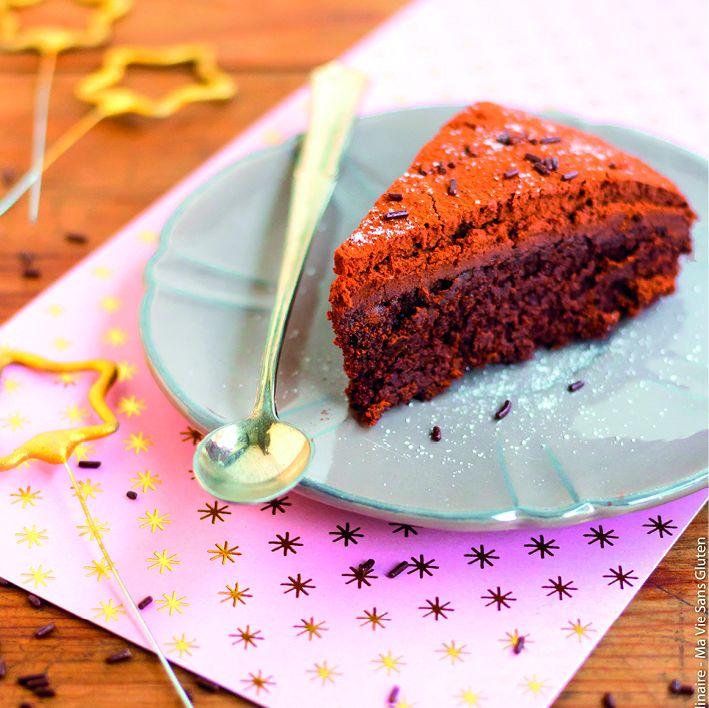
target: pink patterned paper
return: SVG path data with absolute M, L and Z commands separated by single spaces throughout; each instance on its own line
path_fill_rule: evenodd
M 77 469 L 82 489 L 135 599 L 154 596 L 143 615 L 171 659 L 255 700 L 270 705 L 383 705 L 394 684 L 400 687 L 398 706 L 546 705 L 552 701 L 704 502 L 704 491 L 653 509 L 602 522 L 560 529 L 486 533 L 454 533 L 402 527 L 321 506 L 294 493 L 275 504 L 251 508 L 224 505 L 205 495 L 189 474 L 195 434 L 154 385 L 140 347 L 136 317 L 142 294 L 142 269 L 155 247 L 158 231 L 179 201 L 218 169 L 254 149 L 297 131 L 303 125 L 305 94 L 301 90 L 241 136 L 3 327 L 0 343 L 62 359 L 106 357 L 120 361 L 120 379 L 108 398 L 122 421 L 118 434 L 78 450 L 78 457 L 102 460 L 100 470 Z M 554 107 L 653 130 L 695 148 L 706 144 L 706 106 L 693 88 L 706 72 L 701 52 L 704 3 L 684 2 L 684 13 L 663 3 L 616 2 L 464 3 L 438 1 L 415 3 L 348 54 L 346 59 L 369 73 L 373 84 L 364 109 L 370 113 L 402 104 L 456 102 L 485 98 L 536 108 Z M 63 469 L 34 462 L 0 476 L 0 575 L 132 641 L 142 642 L 95 548 Z M 12 367 L 2 374 L 0 398 L 0 450 L 8 450 L 37 430 L 91 420 L 85 397 L 89 375 L 50 377 Z M 680 37 L 670 59 L 656 50 L 670 30 Z M 412 565 L 392 580 L 385 574 L 404 559 Z M 356 568 L 370 558 L 376 562 L 368 573 Z M 526 637 L 520 652 L 513 651 L 519 635 Z M 138 492 L 136 501 L 125 497 L 129 488 Z

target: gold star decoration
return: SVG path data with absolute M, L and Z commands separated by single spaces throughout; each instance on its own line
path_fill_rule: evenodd
M 95 447 L 90 443 L 80 443 L 75 447 L 73 455 L 77 461 L 87 460 L 91 457 L 94 451 Z
M 336 669 L 336 667 L 330 667 L 326 660 L 321 663 L 315 663 L 312 669 L 308 669 L 308 673 L 314 674 L 313 675 L 311 680 L 320 680 L 324 686 L 327 683 L 334 683 L 334 677 L 341 675 Z
M 141 517 L 139 517 L 140 525 L 139 523 L 140 528 L 144 528 L 149 527 L 152 534 L 153 532 L 166 530 L 164 528 L 172 522 L 169 517 L 169 513 L 161 514 L 156 508 L 152 512 L 148 511 Z
M 74 404 L 67 406 L 62 413 L 62 418 L 73 424 L 78 424 L 83 422 L 88 417 L 88 411 L 84 408 L 76 404 Z
M 0 419 L 1 427 L 8 428 L 12 431 L 15 432 L 23 430 L 30 422 L 21 412 L 15 412 L 7 416 Z
M 539 695 L 544 693 L 547 687 L 546 682 L 535 675 L 529 677 L 525 677 L 523 681 L 518 685 L 523 689 L 524 693 L 530 693 L 534 695 Z
M 84 565 L 85 575 L 87 577 L 95 577 L 98 582 L 111 576 L 112 569 L 106 561 L 102 559 L 103 560 L 94 560 L 88 565 Z
M 158 610 L 167 609 L 169 617 L 175 613 L 182 614 L 184 607 L 189 605 L 184 596 L 177 596 L 176 591 L 173 591 L 169 594 L 163 592 L 161 599 L 157 601 L 157 606 Z
M 183 633 L 178 637 L 177 635 L 173 635 L 172 641 L 167 642 L 168 650 L 173 653 L 177 652 L 181 659 L 183 655 L 192 656 L 192 650 L 199 648 L 194 639 L 190 640 L 187 639 L 185 633 Z
M 64 337 L 60 336 L 54 339 L 53 344 L 54 348 L 59 351 L 65 351 L 70 348 L 71 342 Z
M 112 274 L 111 269 L 105 266 L 96 266 L 91 271 L 94 276 L 95 277 L 101 280 L 106 280 L 110 278 Z
M 106 296 L 101 299 L 100 304 L 102 309 L 109 313 L 113 313 L 119 309 L 121 305 L 121 301 L 116 297 L 110 296 Z
M 215 549 L 209 549 L 207 553 L 211 555 L 210 561 L 220 559 L 223 566 L 228 561 L 234 563 L 234 556 L 239 556 L 243 555 L 238 550 L 238 546 L 229 547 L 229 542 L 225 541 L 223 544 L 215 543 Z
M 251 588 L 247 588 L 240 589 L 238 582 L 235 582 L 233 587 L 228 584 L 224 587 L 227 589 L 223 591 L 219 591 L 218 595 L 225 595 L 224 599 L 220 600 L 221 603 L 232 601 L 232 607 L 236 607 L 239 604 L 246 604 L 244 598 L 250 598 L 253 596 L 247 592 Z
M 29 506 L 36 506 L 36 502 L 42 499 L 41 492 L 40 490 L 32 491 L 31 485 L 25 488 L 20 487 L 17 492 L 10 493 L 10 497 L 16 498 L 10 503 L 15 504 L 21 504 L 23 509 Z
M 383 629 L 386 628 L 383 622 L 389 622 L 388 612 L 379 613 L 376 607 L 373 607 L 372 610 L 364 610 L 364 615 L 358 617 L 355 619 L 362 620 L 360 626 L 370 625 L 372 630 L 374 631 L 379 627 Z
M 509 648 L 513 650 L 517 647 L 521 640 L 523 641 L 524 645 L 533 643 L 533 641 L 529 639 L 529 634 L 521 634 L 516 627 L 512 632 L 505 632 L 505 636 L 498 640 L 503 644 L 505 648 Z
M 264 639 L 260 630 L 251 630 L 250 625 L 247 624 L 244 629 L 237 627 L 236 632 L 229 634 L 229 637 L 234 637 L 235 641 L 231 645 L 243 644 L 244 651 L 251 647 L 257 648 L 256 642 Z
M 436 650 L 438 653 L 442 654 L 441 659 L 449 659 L 452 665 L 453 664 L 464 661 L 463 656 L 471 653 L 465 650 L 467 645 L 458 645 L 453 639 L 449 643 L 443 642 L 442 647 Z
M 118 413 L 130 418 L 131 417 L 141 415 L 146 409 L 146 405 L 144 401 L 135 397 L 133 395 L 121 398 L 118 404 Z
M 16 537 L 18 537 L 17 543 L 19 544 L 26 543 L 28 548 L 35 546 L 40 547 L 42 543 L 48 539 L 46 529 L 38 529 L 34 523 L 31 527 L 23 527 L 22 531 L 14 533 Z
M 376 664 L 376 671 L 384 669 L 387 675 L 400 672 L 400 667 L 405 664 L 402 660 L 403 656 L 395 656 L 390 650 L 385 653 L 380 653 L 377 658 L 372 660 L 372 663 Z
M 118 382 L 124 382 L 132 380 L 137 370 L 136 366 L 128 362 L 124 361 L 120 361 L 117 365 L 118 373 Z
M 35 588 L 46 587 L 49 581 L 54 580 L 55 578 L 51 569 L 44 569 L 43 565 L 39 564 L 37 567 L 31 566 L 28 571 L 20 574 L 27 583 L 32 583 Z
M 481 705 L 480 701 L 484 699 L 481 694 L 474 691 L 470 688 L 468 688 L 460 691 L 460 692 L 456 697 L 459 705 L 468 708 L 475 708 Z
M 121 602 L 116 604 L 112 598 L 106 601 L 99 601 L 99 606 L 94 608 L 93 607 L 95 619 L 102 619 L 107 623 L 114 621 L 118 621 L 119 616 L 125 614 L 125 610 Z
M 151 439 L 145 436 L 142 432 L 140 432 L 133 434 L 132 432 L 124 442 L 124 449 L 127 451 L 132 451 L 136 455 L 146 452 L 153 443 Z
M 174 568 L 174 566 L 180 564 L 177 554 L 169 554 L 167 550 L 163 549 L 162 551 L 154 551 L 152 555 L 146 559 L 148 569 L 157 568 L 161 575 L 165 571 L 171 572 Z
M 80 496 L 84 499 L 95 499 L 97 494 L 102 492 L 103 490 L 100 482 L 93 482 L 89 477 L 85 480 L 77 480 L 77 489 L 72 488 L 74 496 Z
M 13 378 L 8 377 L 3 380 L 3 388 L 5 392 L 9 393 L 13 393 L 19 389 L 21 385 L 20 382 Z
M 114 347 L 118 347 L 124 345 L 128 339 L 128 335 L 123 329 L 116 327 L 110 329 L 104 334 L 103 341 L 106 343 Z
M 59 317 L 64 312 L 64 308 L 60 305 L 55 303 L 48 306 L 46 311 L 53 317 Z
M 80 537 L 88 536 L 89 539 L 96 540 L 103 537 L 103 535 L 110 532 L 110 527 L 108 523 L 99 520 L 94 516 L 89 524 L 87 520 L 87 524 L 77 525 Z
M 61 384 L 66 388 L 67 387 L 76 385 L 78 378 L 78 374 L 73 373 L 69 372 L 59 373 L 55 379 L 56 383 Z
M 273 676 L 264 676 L 261 670 L 259 670 L 255 673 L 250 672 L 247 678 L 241 680 L 242 683 L 247 684 L 246 688 L 249 689 L 254 688 L 256 691 L 257 696 L 262 690 L 267 693 L 269 692 L 269 686 L 275 685 L 275 682 L 271 680 Z
M 136 476 L 130 479 L 133 489 L 139 489 L 141 492 L 146 493 L 150 491 L 155 491 L 157 487 L 163 483 L 158 474 L 154 473 L 150 470 L 141 471 L 136 472 Z
M 309 642 L 314 638 L 312 637 L 321 638 L 321 632 L 328 631 L 324 621 L 318 622 L 317 623 L 312 615 L 309 619 L 301 619 L 300 623 L 292 627 L 302 630 L 297 633 L 297 636 L 299 636 L 307 634 Z
M 144 230 L 138 233 L 138 239 L 141 243 L 148 244 L 155 244 L 158 240 L 158 235 L 155 231 L 149 230 Z
M 584 639 L 589 638 L 589 634 L 597 631 L 592 627 L 592 623 L 583 624 L 579 618 L 574 621 L 569 620 L 566 626 L 562 627 L 562 630 L 567 633 L 565 637 L 569 638 L 575 636 L 580 643 Z

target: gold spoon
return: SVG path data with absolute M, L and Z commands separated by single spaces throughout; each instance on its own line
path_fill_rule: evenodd
M 334 61 L 318 68 L 311 75 L 311 104 L 309 126 L 295 167 L 282 262 L 262 360 L 257 396 L 250 416 L 240 421 L 227 424 L 207 434 L 197 447 L 194 458 L 194 474 L 204 489 L 217 498 L 230 502 L 257 503 L 276 497 L 294 486 L 306 470 L 311 454 L 311 444 L 307 435 L 295 427 L 278 419 L 274 398 L 276 373 L 285 329 L 293 300 L 315 228 L 330 198 L 336 179 L 339 165 L 354 118 L 356 105 L 366 82 L 363 75 Z

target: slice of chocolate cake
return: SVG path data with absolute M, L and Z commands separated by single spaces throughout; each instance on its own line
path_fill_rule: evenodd
M 559 347 L 572 341 L 606 336 L 620 321 L 673 291 L 680 255 L 691 251 L 690 228 L 695 216 L 676 186 L 639 160 L 592 136 L 550 121 L 488 103 L 472 105 L 448 122 L 416 157 L 410 169 L 390 186 L 335 255 L 335 278 L 330 295 L 332 322 L 350 382 L 346 391 L 356 418 L 373 425 L 387 408 L 415 399 L 429 399 L 445 389 L 468 369 L 494 363 L 514 363 L 530 358 L 537 347 Z

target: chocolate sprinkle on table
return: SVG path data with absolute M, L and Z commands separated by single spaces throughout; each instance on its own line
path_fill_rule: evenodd
M 7 667 L 6 662 L 2 659 L 0 659 L 0 679 L 4 678 L 6 675 L 7 671 Z
M 390 220 L 408 217 L 408 210 L 398 210 L 396 211 L 389 211 L 382 217 L 386 220 Z
M 81 245 L 88 243 L 88 238 L 83 234 L 76 232 L 67 232 L 65 235 L 65 240 L 70 243 Z
M 399 691 L 400 691 L 399 686 L 394 686 L 391 690 L 386 701 L 390 704 L 394 704 L 398 701 Z
M 669 692 L 676 695 L 686 695 L 690 696 L 694 694 L 694 687 L 690 684 L 683 684 L 679 679 L 675 679 L 670 682 L 668 688 Z
M 79 461 L 78 466 L 79 468 L 88 469 L 95 469 L 101 467 L 101 462 L 99 461 L 81 460 L 83 461 Z
M 533 168 L 541 175 L 545 176 L 549 174 L 549 171 L 545 165 L 541 162 L 538 162 L 534 163 Z
M 49 686 L 49 680 L 47 676 L 43 677 L 38 678 L 25 682 L 27 683 L 23 685 L 28 689 L 34 691 L 38 689 L 44 688 Z
M 457 196 L 458 193 L 457 188 L 457 180 L 455 179 L 451 179 L 449 183 L 447 191 L 450 196 Z
M 31 674 L 18 677 L 17 682 L 19 685 L 26 686 L 29 682 L 35 681 L 39 679 L 43 679 L 48 681 L 47 673 L 37 673 L 35 674 Z
M 538 156 L 531 153 L 526 153 L 524 157 L 525 160 L 534 163 L 541 162 L 542 158 Z
M 26 279 L 37 279 L 41 277 L 41 272 L 38 268 L 34 267 L 28 267 L 23 270 L 22 277 Z
M 400 202 L 403 200 L 403 194 L 401 193 L 389 193 L 388 192 L 387 197 L 389 201 Z
M 44 638 L 50 635 L 55 629 L 55 623 L 50 623 L 41 627 L 35 632 L 34 637 L 39 639 Z
M 362 570 L 369 570 L 373 568 L 375 564 L 375 560 L 371 558 L 360 564 L 359 568 Z
M 561 142 L 561 137 L 557 136 L 548 136 L 540 139 L 540 144 L 552 144 Z
M 19 704 L 19 708 L 35 708 L 32 706 L 34 705 L 30 703 L 25 701 L 26 702 L 22 702 Z
M 614 696 L 610 693 L 605 693 L 602 699 L 602 706 L 605 708 L 616 708 L 617 705 Z
M 501 407 L 497 411 L 494 416 L 496 420 L 501 420 L 509 414 L 512 408 L 511 400 L 506 400 Z
M 136 492 L 132 490 L 130 490 L 126 492 L 126 497 L 131 500 L 136 500 L 138 496 Z
M 571 392 L 575 392 L 581 389 L 585 384 L 586 383 L 582 380 L 577 380 L 568 385 L 568 391 Z
M 141 610 L 145 609 L 148 606 L 153 602 L 153 600 L 152 596 L 147 596 L 141 600 L 137 605 L 137 607 Z
M 205 691 L 212 693 L 217 693 L 220 689 L 219 685 L 203 677 L 197 676 L 195 680 L 196 685 Z
M 432 429 L 430 433 L 430 438 L 435 442 L 439 442 L 442 438 L 441 428 L 440 427 L 436 425 Z
M 42 607 L 43 601 L 37 596 L 31 593 L 30 592 L 27 596 L 28 601 L 33 607 L 38 608 Z
M 578 176 L 578 171 L 570 171 L 568 172 L 563 174 L 561 179 L 563 180 L 561 181 L 570 181 L 574 179 L 574 178 Z
M 49 697 L 54 697 L 56 694 L 55 690 L 49 687 L 42 687 L 34 691 L 35 695 L 42 698 Z
M 519 170 L 517 169 L 510 169 L 503 174 L 504 179 L 510 179 L 514 177 L 519 175 Z
M 402 561 L 395 566 L 389 571 L 385 574 L 389 578 L 395 578 L 400 574 L 408 567 L 409 563 L 406 561 Z
M 109 664 L 113 664 L 128 661 L 132 659 L 132 654 L 129 648 L 127 647 L 123 649 L 110 655 L 105 659 L 105 663 Z

